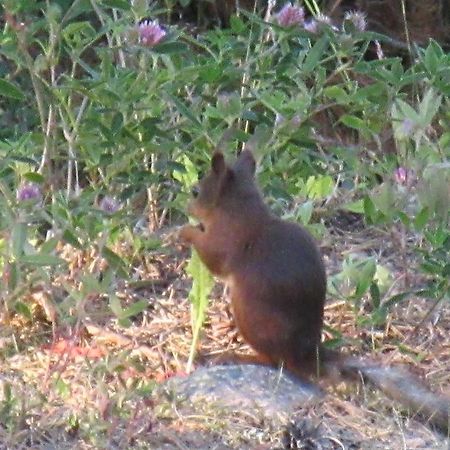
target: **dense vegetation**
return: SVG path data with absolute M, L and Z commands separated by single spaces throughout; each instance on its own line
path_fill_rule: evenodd
M 402 57 L 382 54 L 389 38 L 365 30 L 363 17 L 351 14 L 342 24 L 330 24 L 324 17 L 313 23 L 298 16 L 290 23 L 274 12 L 264 19 L 245 12 L 231 18 L 229 28 L 204 31 L 167 23 L 169 14 L 155 3 L 116 0 L 60 2 L 3 1 L 0 42 L 0 265 L 2 321 L 9 324 L 19 316 L 27 325 L 39 319 L 33 299 L 39 291 L 52 323 L 74 326 L 84 319 L 84 304 L 93 296 L 102 298 L 122 326 L 128 326 L 149 304 L 143 297 L 122 305 L 119 293 L 123 285 L 148 279 L 141 262 L 149 255 L 175 252 L 174 247 L 162 244 L 162 234 L 185 221 L 185 207 L 190 191 L 217 145 L 230 155 L 245 145 L 253 149 L 259 161 L 258 179 L 269 203 L 276 213 L 306 225 L 319 239 L 332 247 L 335 217 L 392 235 L 398 251 L 397 264 L 414 277 L 401 281 L 372 254 L 349 254 L 330 279 L 330 296 L 353 303 L 359 326 L 382 327 L 391 307 L 414 294 L 430 299 L 429 308 L 449 300 L 450 108 L 450 56 L 432 39 L 424 49 L 411 44 Z M 191 299 L 201 307 L 208 292 L 201 268 L 194 264 L 190 268 L 198 283 Z M 84 263 L 81 270 L 73 271 L 74 255 L 98 256 L 95 264 Z M 370 305 L 369 314 L 359 316 L 362 301 Z M 0 413 L 8 418 L 11 408 Z

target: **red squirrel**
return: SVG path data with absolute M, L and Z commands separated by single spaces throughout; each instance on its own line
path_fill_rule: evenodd
M 212 156 L 210 171 L 191 192 L 193 197 L 188 206 L 188 213 L 199 221 L 198 225 L 185 225 L 179 232 L 180 241 L 193 246 L 208 269 L 226 283 L 229 289 L 235 323 L 246 342 L 256 351 L 255 361 L 276 366 L 283 365 L 289 371 L 301 377 L 337 373 L 350 379 L 361 375 L 380 389 L 444 431 L 449 431 L 450 399 L 433 393 L 409 373 L 398 369 L 382 367 L 325 349 L 321 343 L 321 337 L 326 289 L 326 273 L 324 263 L 317 245 L 307 230 L 297 224 L 282 220 L 273 215 L 264 202 L 255 180 L 255 160 L 250 150 L 243 150 L 232 166 L 227 164 L 222 153 L 217 151 Z

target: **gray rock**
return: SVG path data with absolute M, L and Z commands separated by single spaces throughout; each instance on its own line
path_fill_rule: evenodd
M 231 411 L 242 410 L 258 410 L 271 417 L 278 414 L 289 415 L 298 408 L 316 403 L 323 398 L 323 394 L 318 387 L 310 383 L 300 381 L 279 370 L 267 366 L 249 365 L 220 365 L 216 366 L 199 368 L 188 376 L 183 377 L 179 376 L 169 379 L 161 388 L 163 393 L 174 400 L 185 401 L 197 404 L 205 403 L 210 406 L 214 405 Z

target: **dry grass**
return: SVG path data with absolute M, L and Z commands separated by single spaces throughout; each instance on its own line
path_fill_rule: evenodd
M 41 299 L 36 302 L 36 320 L 32 324 L 16 316 L 3 315 L 0 336 L 1 367 L 0 372 L 0 449 L 127 448 L 189 449 L 198 448 L 374 448 L 446 448 L 447 441 L 407 417 L 398 406 L 364 386 L 341 386 L 329 392 L 324 400 L 282 418 L 254 408 L 230 411 L 205 402 L 199 406 L 151 395 L 155 385 L 174 374 L 182 374 L 188 357 L 191 336 L 190 325 L 190 305 L 187 299 L 189 283 L 183 272 L 187 253 L 164 253 L 143 258 L 133 282 L 120 286 L 119 294 L 124 305 L 140 298 L 148 299 L 149 308 L 136 318 L 130 328 L 119 327 L 102 295 L 93 295 L 73 309 L 72 321 L 48 323 Z M 352 353 L 369 356 L 392 364 L 401 363 L 423 376 L 436 391 L 450 392 L 450 310 L 444 307 L 436 310 L 423 322 L 432 303 L 413 297 L 393 310 L 382 330 L 358 326 L 355 310 L 348 302 L 330 300 L 325 313 L 328 326 L 343 331 Z M 421 283 L 413 274 L 406 273 L 402 261 L 410 256 L 406 250 L 396 253 L 398 237 L 361 229 L 352 224 L 352 232 L 334 223 L 330 238 L 325 240 L 323 248 L 330 272 L 337 271 L 345 252 L 374 255 L 394 273 L 394 286 L 400 287 L 402 283 Z M 221 286 L 215 289 L 203 335 L 201 352 L 211 356 L 226 350 L 245 352 L 250 351 L 233 328 L 232 317 Z M 77 288 L 78 272 L 104 263 L 94 254 L 74 254 L 73 249 L 60 249 L 70 263 L 70 270 L 65 281 Z M 60 286 L 48 294 L 49 305 Z M 363 302 L 357 314 L 363 314 L 368 305 Z

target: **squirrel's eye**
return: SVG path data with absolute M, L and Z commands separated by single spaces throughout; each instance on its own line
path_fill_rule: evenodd
M 194 186 L 191 190 L 191 193 L 194 198 L 197 198 L 199 194 L 199 188 L 198 186 Z

